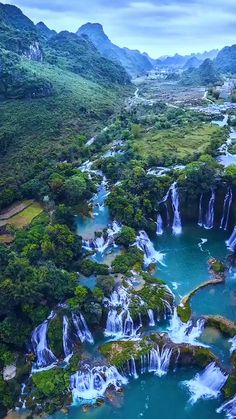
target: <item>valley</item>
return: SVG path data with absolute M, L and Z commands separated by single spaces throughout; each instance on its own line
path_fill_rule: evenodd
M 0 46 L 0 137 L 1 141 L 0 216 L 0 417 L 10 419 L 38 417 L 56 419 L 127 417 L 131 419 L 160 417 L 185 419 L 224 418 L 234 419 L 236 407 L 236 323 L 236 136 L 234 90 L 224 100 L 218 96 L 217 87 L 234 80 L 234 60 L 226 66 L 225 50 L 183 57 L 177 56 L 151 62 L 148 56 L 139 52 L 118 47 L 111 42 L 99 24 L 84 24 L 76 34 L 52 31 L 42 23 L 35 25 L 17 8 L 0 4 L 1 29 Z M 187 68 L 188 60 L 196 64 Z

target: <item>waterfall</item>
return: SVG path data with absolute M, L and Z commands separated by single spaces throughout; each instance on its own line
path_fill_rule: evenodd
M 123 318 L 122 320 L 123 314 L 123 310 L 119 315 L 117 311 L 118 310 L 113 309 L 108 312 L 107 323 L 106 322 L 105 336 L 110 336 L 115 337 L 124 335 L 123 334 Z
M 124 287 L 120 286 L 115 290 L 113 291 L 109 299 L 108 298 L 104 298 L 104 303 L 110 307 L 117 307 L 122 306 L 123 308 L 125 307 L 127 308 L 129 304 L 129 295 L 127 291 Z
M 69 321 L 67 316 L 63 316 L 63 346 L 65 357 L 65 362 L 68 362 L 71 357 L 72 357 L 73 353 L 73 345 L 69 335 Z
M 109 309 L 107 319 L 105 333 L 104 331 L 105 336 L 109 336 L 118 338 L 135 338 L 139 337 L 138 332 L 142 326 L 141 317 L 140 318 L 140 325 L 136 328 L 133 320 L 129 311 L 130 297 L 127 291 L 124 287 L 120 286 L 115 290 L 113 291 L 109 299 L 104 297 L 104 303 Z M 140 302 L 141 305 L 141 299 Z
M 145 266 L 149 266 L 150 264 L 158 262 L 163 265 L 164 254 L 155 250 L 153 244 L 145 231 L 139 231 L 139 235 L 138 235 L 136 240 L 136 244 L 139 249 L 144 252 L 144 262 Z
M 160 214 L 158 214 L 157 219 L 157 227 L 156 234 L 158 235 L 162 235 L 163 233 L 163 222 L 162 218 Z
M 200 197 L 199 206 L 199 213 L 198 224 L 201 228 L 203 225 L 203 213 L 202 206 L 203 196 L 203 192 Z
M 105 253 L 104 252 L 108 247 L 110 243 L 110 242 L 109 238 L 106 239 L 102 236 L 98 237 L 94 238 L 96 239 L 83 240 L 82 243 L 83 248 L 89 252 L 94 251 L 101 253 Z
M 202 319 L 197 320 L 196 326 L 194 326 L 192 321 L 190 319 L 187 323 L 183 323 L 179 317 L 178 316 L 176 308 L 172 317 L 170 321 L 170 326 L 168 330 L 170 339 L 176 344 L 185 343 L 197 346 L 205 346 L 197 341 L 197 340 L 201 335 L 203 331 L 204 327 L 204 320 Z
M 204 228 L 207 229 L 212 229 L 214 226 L 214 214 L 215 196 L 215 192 L 212 188 L 211 193 L 211 197 L 210 197 L 207 211 L 204 224 Z
M 158 345 L 156 349 L 154 349 L 150 350 L 148 357 L 144 358 L 143 359 L 143 365 L 141 369 L 141 372 L 154 372 L 154 374 L 159 376 L 160 377 L 164 375 L 168 372 L 170 361 L 172 353 L 172 349 L 165 347 L 164 345 L 161 351 Z
M 126 378 L 122 376 L 114 366 L 104 366 L 91 368 L 88 364 L 83 371 L 79 371 L 71 376 L 71 380 L 70 384 L 73 396 L 73 400 L 74 404 L 75 404 L 82 400 L 95 400 L 99 398 L 103 397 L 107 389 L 111 386 L 115 387 L 115 389 L 119 389 L 128 382 Z
M 147 311 L 149 319 L 149 326 L 151 327 L 155 326 L 155 322 L 153 310 L 152 309 L 148 309 Z
M 53 365 L 57 362 L 57 358 L 56 357 L 53 353 L 48 346 L 47 338 L 47 334 L 49 322 L 54 316 L 54 315 L 53 311 L 48 318 L 40 325 L 35 328 L 32 334 L 31 341 L 34 353 L 35 353 L 37 357 L 36 364 L 37 368 L 40 369 L 48 367 Z
M 171 187 L 171 189 L 172 205 L 174 213 L 174 216 L 172 228 L 174 234 L 177 235 L 181 234 L 182 232 L 182 227 L 180 214 L 179 209 L 179 194 L 177 184 L 175 181 Z
M 76 313 L 72 313 L 72 319 L 74 326 L 76 330 L 76 336 L 80 339 L 81 343 L 87 342 L 91 344 L 95 343 L 94 342 L 92 335 L 90 331 L 82 314 L 81 313 L 77 314 Z
M 235 227 L 232 234 L 229 239 L 230 240 L 226 241 L 227 246 L 231 251 L 235 251 L 236 249 L 236 225 Z
M 232 354 L 232 353 L 236 351 L 236 336 L 232 337 L 234 338 L 229 339 L 229 343 L 231 343 L 230 353 Z
M 114 337 L 117 339 L 122 338 L 135 338 L 139 337 L 138 332 L 141 326 L 137 328 L 134 327 L 134 323 L 132 318 L 128 309 L 123 309 L 119 314 L 116 309 L 112 308 L 108 313 L 107 321 L 106 326 L 105 333 L 104 331 L 105 336 L 109 336 Z
M 229 186 L 228 188 L 225 197 L 224 201 L 222 218 L 221 219 L 220 228 L 226 230 L 227 230 L 228 226 L 230 211 L 232 203 L 233 197 L 232 190 Z
M 217 409 L 217 413 L 222 413 L 222 412 L 226 413 L 226 418 L 229 419 L 235 419 L 236 417 L 236 394 L 235 397 L 222 405 L 221 407 Z
M 135 359 L 132 357 L 129 362 L 129 374 L 136 379 L 138 378 L 138 376 L 136 366 Z
M 93 239 L 88 240 L 84 240 L 82 241 L 82 245 L 84 249 L 90 252 L 93 251 L 99 252 L 99 253 L 103 254 L 108 247 L 114 244 L 114 242 L 115 238 L 120 231 L 122 227 L 121 224 L 120 224 L 113 220 L 112 224 L 108 225 L 107 232 L 106 230 L 106 235 L 102 235 Z
M 204 399 L 208 399 L 217 398 L 228 377 L 225 373 L 223 373 L 219 367 L 214 363 L 209 364 L 202 373 L 197 373 L 194 378 L 188 381 L 184 381 L 183 384 L 188 387 L 191 394 L 190 400 L 189 400 L 192 404 L 196 403 L 199 399 L 203 398 Z

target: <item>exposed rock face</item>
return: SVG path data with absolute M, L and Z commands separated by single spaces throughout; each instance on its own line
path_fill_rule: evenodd
M 14 377 L 15 379 L 16 373 L 16 365 L 9 365 L 11 366 L 6 366 L 3 371 L 3 377 L 5 381 L 9 381 L 13 379 Z
M 234 337 L 236 334 L 236 325 L 232 321 L 228 319 L 218 315 L 219 316 L 204 316 L 204 318 L 206 322 L 206 326 L 211 326 L 216 328 L 221 331 L 224 335 L 230 337 Z
M 43 52 L 41 47 L 39 43 L 39 42 L 36 41 L 31 44 L 30 45 L 28 50 L 23 53 L 24 56 L 30 60 L 35 61 L 42 62 L 43 60 Z

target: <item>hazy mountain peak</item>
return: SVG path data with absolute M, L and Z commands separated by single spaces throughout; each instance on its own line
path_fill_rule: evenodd
M 152 65 L 146 56 L 142 54 L 137 50 L 131 50 L 127 48 L 121 48 L 111 42 L 107 35 L 105 33 L 102 25 L 98 23 L 91 23 L 89 22 L 79 28 L 77 32 L 77 36 L 82 36 L 86 35 L 95 46 L 102 55 L 107 58 L 113 61 L 118 62 L 126 69 L 128 73 L 132 75 L 136 75 L 152 69 Z
M 48 39 L 53 36 L 56 35 L 57 32 L 54 30 L 49 29 L 44 22 L 41 21 L 36 24 L 36 27 L 41 36 L 42 36 L 47 39 Z

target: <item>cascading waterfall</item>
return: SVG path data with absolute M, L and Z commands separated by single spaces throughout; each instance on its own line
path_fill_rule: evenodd
M 110 306 L 117 307 L 122 306 L 123 308 L 128 307 L 129 301 L 129 296 L 127 291 L 124 287 L 120 286 L 115 290 L 113 291 L 110 297 L 110 299 L 105 299 L 105 303 L 106 301 Z
M 90 331 L 82 314 L 81 313 L 77 314 L 76 313 L 72 313 L 72 320 L 76 331 L 76 335 L 80 340 L 82 343 L 86 342 L 92 344 L 94 343 L 94 340 Z
M 199 213 L 198 224 L 201 228 L 203 225 L 203 211 L 202 206 L 203 196 L 203 192 L 200 197 L 199 206 Z
M 227 246 L 231 251 L 235 251 L 236 249 L 236 225 L 235 227 L 232 234 L 229 239 L 230 240 L 226 241 Z
M 158 214 L 157 219 L 157 227 L 156 234 L 158 235 L 162 235 L 163 233 L 163 222 L 162 218 L 160 214 Z
M 136 240 L 136 244 L 139 249 L 144 252 L 144 262 L 145 266 L 149 266 L 150 264 L 158 262 L 163 265 L 164 254 L 155 250 L 153 244 L 145 231 L 139 231 L 139 235 L 138 235 Z
M 149 319 L 149 326 L 151 327 L 155 326 L 155 322 L 153 310 L 152 309 L 148 309 L 147 311 Z
M 171 201 L 174 214 L 174 216 L 172 226 L 172 230 L 175 235 L 178 235 L 182 233 L 182 226 L 180 213 L 179 208 L 179 194 L 177 184 L 177 182 L 174 182 L 170 187 L 163 199 L 159 202 L 159 204 L 164 203 L 166 207 L 167 213 L 167 221 L 169 225 L 169 214 L 167 205 L 167 201 L 171 195 Z
M 204 327 L 204 321 L 203 319 L 199 319 L 196 324 L 196 326 L 194 326 L 192 321 L 190 319 L 187 323 L 183 323 L 179 317 L 178 316 L 176 308 L 172 317 L 170 321 L 170 326 L 168 330 L 171 339 L 175 344 L 185 343 L 197 346 L 205 346 L 197 341 L 197 340 L 201 335 L 203 331 Z
M 225 230 L 226 231 L 228 227 L 229 218 L 233 197 L 232 189 L 229 186 L 228 188 L 225 197 L 224 201 L 222 218 L 221 219 L 220 228 Z
M 116 309 L 113 309 L 108 312 L 108 314 L 106 326 L 105 333 L 104 331 L 105 336 L 117 337 L 123 335 L 123 310 L 119 315 Z
M 170 362 L 172 353 L 172 349 L 164 346 L 161 350 L 158 346 L 155 350 L 154 348 L 150 350 L 149 354 L 146 356 L 141 358 L 141 372 L 142 374 L 147 372 L 151 373 L 152 372 L 160 377 L 166 374 L 167 374 L 169 367 Z
M 65 362 L 68 362 L 71 357 L 72 357 L 73 353 L 73 346 L 72 342 L 70 338 L 69 327 L 69 321 L 67 316 L 63 316 L 63 346 L 65 357 Z
M 50 320 L 54 318 L 54 313 L 52 312 L 48 318 L 40 325 L 35 328 L 32 334 L 31 341 L 34 353 L 36 354 L 37 358 L 36 365 L 37 369 L 41 369 L 46 368 L 52 366 L 57 362 L 57 358 L 56 357 L 53 353 L 48 346 L 47 337 L 48 326 L 50 321 Z
M 111 386 L 115 387 L 116 390 L 120 389 L 124 385 L 128 382 L 127 378 L 123 377 L 114 366 L 107 366 L 95 367 L 91 368 L 88 364 L 87 366 L 85 366 L 83 371 L 79 371 L 75 374 L 71 376 L 71 382 L 70 384 L 73 396 L 73 400 L 74 404 L 82 400 L 95 400 L 98 398 L 103 397 L 107 389 Z
M 236 351 L 236 336 L 232 337 L 234 338 L 229 339 L 229 343 L 231 343 L 230 353 L 232 354 L 232 353 Z
M 191 405 L 195 403 L 200 399 L 208 399 L 217 398 L 228 377 L 228 375 L 222 372 L 220 368 L 214 363 L 209 364 L 202 373 L 197 373 L 194 378 L 188 381 L 184 381 L 183 383 L 189 390 L 191 394 L 190 401 Z
M 108 226 L 107 231 L 105 236 L 103 235 L 99 236 L 94 239 L 87 240 L 83 240 L 82 243 L 83 248 L 88 251 L 95 251 L 99 253 L 103 254 L 108 247 L 114 244 L 114 240 L 117 235 L 121 229 L 123 227 L 115 221 L 114 220 L 112 224 Z
M 172 205 L 174 213 L 174 217 L 172 226 L 172 230 L 175 235 L 178 235 L 182 233 L 182 227 L 180 214 L 179 209 L 179 191 L 178 193 L 177 181 L 176 183 L 175 181 L 171 187 L 171 189 Z
M 129 370 L 129 375 L 135 378 L 136 379 L 138 379 L 138 377 L 136 365 L 135 359 L 132 357 L 129 362 L 129 366 L 128 364 Z
M 211 191 L 211 196 L 209 200 L 208 208 L 206 214 L 204 224 L 204 228 L 207 229 L 212 229 L 214 226 L 214 214 L 215 196 L 215 192 L 213 188 Z
M 236 394 L 235 397 L 222 405 L 221 407 L 217 409 L 217 413 L 226 413 L 226 418 L 229 419 L 235 419 L 236 417 Z
M 129 310 L 130 297 L 127 291 L 124 287 L 120 286 L 111 293 L 110 299 L 106 298 L 104 300 L 104 304 L 110 308 L 108 313 L 105 332 L 104 331 L 105 336 L 109 336 L 117 339 L 122 338 L 136 338 L 139 336 L 138 332 L 142 326 L 140 317 L 140 325 L 136 328 L 135 326 Z
M 117 339 L 122 338 L 136 338 L 140 335 L 138 333 L 140 329 L 141 325 L 141 324 L 136 328 L 135 328 L 133 320 L 128 309 L 123 309 L 119 314 L 116 309 L 111 309 L 110 311 L 109 309 L 107 320 L 105 332 L 104 331 L 105 336 L 109 336 Z

